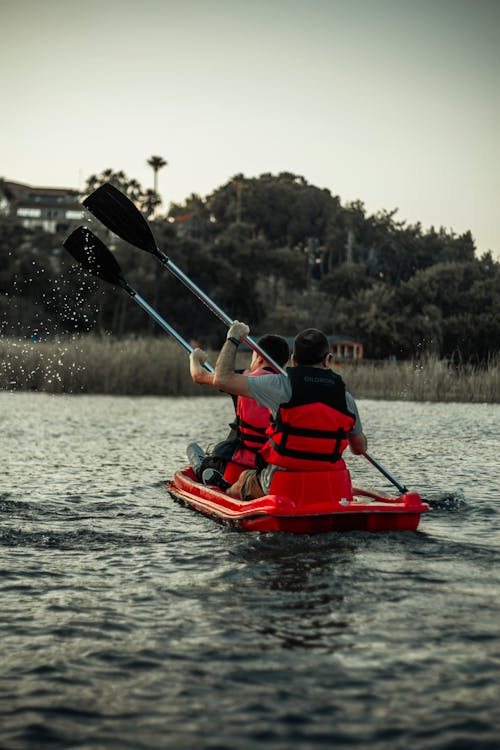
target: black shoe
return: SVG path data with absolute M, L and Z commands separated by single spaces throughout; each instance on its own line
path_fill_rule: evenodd
M 205 485 L 209 485 L 216 486 L 222 490 L 225 491 L 232 485 L 225 480 L 222 474 L 214 469 L 208 468 L 203 471 L 202 476 L 202 480 Z
M 201 474 L 201 465 L 203 461 L 206 457 L 206 454 L 199 444 L 192 442 L 187 446 L 186 451 L 187 456 L 192 469 L 197 477 L 200 478 Z

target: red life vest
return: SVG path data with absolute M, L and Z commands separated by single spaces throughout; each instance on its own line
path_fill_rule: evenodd
M 236 413 L 236 425 L 239 440 L 242 445 L 233 454 L 232 461 L 250 468 L 254 468 L 256 464 L 256 456 L 267 442 L 266 431 L 270 424 L 271 414 L 268 408 L 259 406 L 254 399 L 240 396 L 237 400 Z M 250 377 L 263 375 L 275 372 L 274 368 L 264 367 L 254 371 L 244 371 L 245 375 Z
M 276 419 L 270 426 L 268 433 L 269 438 L 261 453 L 266 462 L 291 470 L 302 471 L 327 471 L 344 469 L 345 465 L 341 456 L 348 444 L 348 434 L 355 424 L 355 416 L 347 408 L 345 393 L 345 384 L 340 376 L 328 369 L 300 366 L 286 369 L 292 388 L 292 395 L 289 402 L 280 405 Z

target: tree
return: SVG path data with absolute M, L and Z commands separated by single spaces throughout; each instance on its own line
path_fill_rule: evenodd
M 345 263 L 336 268 L 330 273 L 323 278 L 320 284 L 320 290 L 332 296 L 337 300 L 343 298 L 350 299 L 361 290 L 370 288 L 375 282 L 373 278 L 368 275 L 367 270 L 367 266 L 363 264 Z
M 146 218 L 148 218 L 153 215 L 157 207 L 161 204 L 161 200 L 159 196 L 155 191 L 149 189 L 145 191 L 145 192 L 142 198 L 142 210 Z
M 483 259 L 459 263 L 451 262 L 438 263 L 420 271 L 399 289 L 400 308 L 406 311 L 406 328 L 420 320 L 433 320 L 434 338 L 440 341 L 440 355 L 452 358 L 458 355 L 467 361 L 472 358 L 483 360 L 500 349 L 500 264 L 494 264 L 487 257 Z M 429 314 L 430 310 L 439 311 L 439 317 L 436 313 Z
M 329 191 L 308 184 L 303 177 L 287 173 L 282 173 L 278 175 L 264 174 L 256 178 L 246 178 L 241 174 L 236 175 L 224 185 L 209 196 L 207 200 L 210 212 L 216 222 L 224 226 L 240 221 L 252 225 L 255 236 L 264 238 L 275 247 L 294 247 L 298 245 L 305 246 L 310 238 L 315 238 L 320 246 L 324 243 L 326 226 L 331 219 L 331 215 L 338 207 L 338 199 L 332 197 Z
M 147 164 L 153 169 L 154 177 L 154 184 L 153 188 L 154 192 L 158 195 L 158 173 L 160 169 L 167 165 L 167 161 L 160 156 L 152 156 L 147 160 Z
M 141 185 L 137 180 L 130 178 L 122 171 L 115 172 L 111 168 L 107 168 L 100 173 L 91 175 L 86 181 L 84 194 L 87 195 L 95 190 L 103 184 L 107 183 L 111 184 L 130 198 L 146 216 L 150 216 L 155 207 L 160 204 L 158 202 L 159 198 L 152 196 L 152 191 L 143 189 Z

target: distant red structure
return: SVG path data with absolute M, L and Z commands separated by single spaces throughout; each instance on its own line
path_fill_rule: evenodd
M 330 335 L 327 336 L 330 346 L 330 350 L 334 356 L 335 359 L 340 361 L 353 360 L 353 361 L 362 360 L 363 356 L 363 345 L 360 341 L 347 337 Z
M 327 337 L 329 344 L 331 353 L 332 353 L 336 362 L 357 362 L 363 360 L 363 345 L 360 341 L 348 336 L 328 335 Z M 285 336 L 290 348 L 290 353 L 293 350 L 294 336 Z M 246 342 L 240 346 L 240 351 L 252 351 Z M 258 340 L 258 335 L 254 337 Z

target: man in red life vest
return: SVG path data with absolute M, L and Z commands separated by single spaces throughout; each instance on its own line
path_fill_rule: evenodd
M 226 440 L 216 446 L 211 454 L 207 456 L 197 443 L 188 445 L 187 452 L 196 475 L 200 478 L 207 476 L 206 483 L 214 483 L 215 475 L 209 469 L 214 469 L 222 474 L 228 460 L 249 468 L 256 468 L 256 457 L 267 441 L 266 432 L 269 426 L 271 414 L 267 407 L 258 405 L 255 399 L 242 396 L 238 396 L 235 400 L 236 421 L 232 426 L 233 431 Z M 267 333 L 258 340 L 259 347 L 281 366 L 285 366 L 290 355 L 288 343 L 283 337 Z M 207 372 L 202 366 L 206 359 L 206 354 L 198 348 L 190 354 L 190 374 L 195 383 L 213 385 L 213 374 Z M 249 369 L 243 372 L 245 377 L 256 377 L 277 372 L 258 352 L 253 352 Z M 218 479 L 218 483 L 225 489 L 231 485 Z
M 228 331 L 226 341 L 218 357 L 212 384 L 221 390 L 239 397 L 254 398 L 259 405 L 269 408 L 274 418 L 268 431 L 268 440 L 260 453 L 268 464 L 262 471 L 251 469 L 243 472 L 238 480 L 227 492 L 246 501 L 268 494 L 274 472 L 278 470 L 313 471 L 333 471 L 346 468 L 341 455 L 348 445 L 353 453 L 360 454 L 366 451 L 367 443 L 354 399 L 346 390 L 342 378 L 330 369 L 331 356 L 327 338 L 320 330 L 312 328 L 300 332 L 295 338 L 292 359 L 293 366 L 287 370 L 287 374 L 270 374 L 252 378 L 234 371 L 237 343 L 242 342 L 249 333 L 248 325 L 235 320 Z

